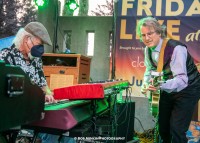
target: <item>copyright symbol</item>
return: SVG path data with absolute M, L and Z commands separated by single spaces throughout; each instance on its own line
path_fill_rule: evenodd
M 77 140 L 77 137 L 74 137 L 74 140 Z

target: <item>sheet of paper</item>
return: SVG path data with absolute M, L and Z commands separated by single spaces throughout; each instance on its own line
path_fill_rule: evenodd
M 57 74 L 50 74 L 50 89 L 52 90 L 57 88 L 68 87 L 66 86 L 71 86 L 73 85 L 74 75 Z

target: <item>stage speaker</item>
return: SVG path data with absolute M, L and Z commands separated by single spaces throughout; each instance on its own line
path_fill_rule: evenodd
M 121 137 L 123 139 L 117 140 L 115 141 L 118 143 L 125 143 L 129 141 L 133 140 L 134 136 L 134 125 L 135 109 L 135 102 L 130 101 L 128 102 L 122 101 L 117 103 L 117 121 L 116 131 L 117 137 Z

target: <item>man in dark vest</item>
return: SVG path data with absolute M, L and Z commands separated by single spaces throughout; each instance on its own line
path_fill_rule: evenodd
M 170 39 L 166 40 L 166 30 L 165 26 L 159 24 L 159 23 L 155 18 L 151 17 L 147 17 L 142 19 L 138 22 L 137 29 L 137 33 L 140 37 L 141 40 L 146 46 L 144 54 L 146 55 L 144 60 L 146 68 L 144 75 L 143 86 L 142 84 L 141 93 L 145 94 L 149 91 L 153 91 L 160 90 L 159 112 L 158 115 L 159 135 L 160 135 L 162 143 L 187 143 L 186 132 L 188 129 L 190 122 L 192 118 L 194 108 L 198 101 L 200 97 L 200 75 L 194 63 L 192 58 L 187 49 L 187 46 L 180 42 L 175 40 Z M 153 84 L 152 73 L 156 74 L 161 75 L 161 78 L 157 85 Z M 157 73 L 157 69 L 158 65 L 162 65 L 161 72 Z M 159 62 L 163 57 L 163 63 Z M 161 54 L 162 52 L 163 49 L 163 54 Z

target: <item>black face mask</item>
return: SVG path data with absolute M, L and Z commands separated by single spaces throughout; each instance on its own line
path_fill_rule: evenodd
M 44 52 L 44 46 L 42 45 L 36 45 L 32 47 L 30 53 L 31 51 L 31 55 L 34 57 L 42 57 L 42 56 Z

